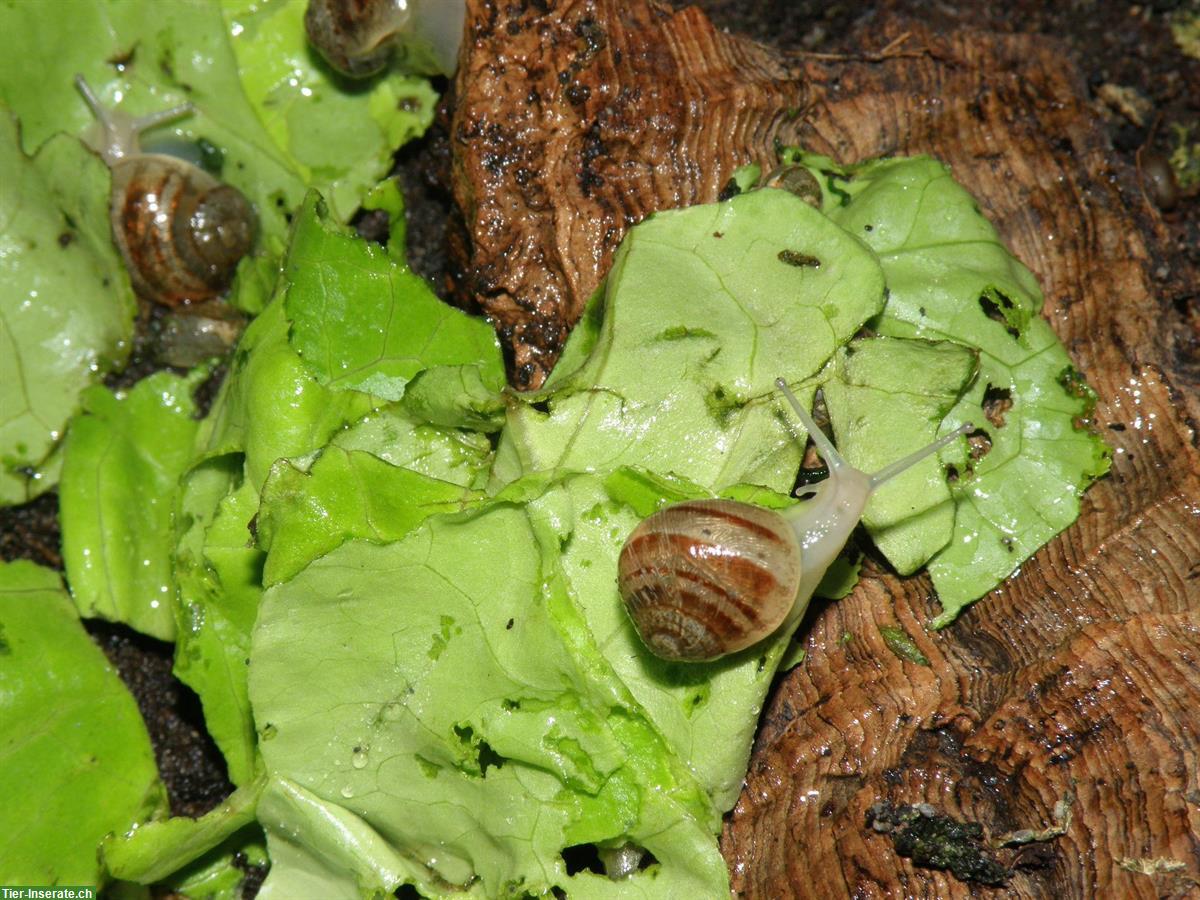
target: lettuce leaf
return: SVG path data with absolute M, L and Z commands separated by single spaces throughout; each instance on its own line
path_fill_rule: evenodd
M 419 372 L 438 366 L 483 365 L 482 384 L 496 392 L 504 385 L 504 371 L 495 334 L 487 322 L 469 317 L 439 300 L 422 278 L 394 262 L 385 251 L 335 227 L 320 197 L 311 193 L 298 217 L 283 272 L 287 282 L 285 308 L 291 325 L 290 344 L 323 384 L 337 390 L 351 388 L 393 401 L 403 397 L 407 383 Z
M 5 796 L 0 811 L 5 846 L 0 858 L 0 883 L 96 885 L 104 880 L 97 856 L 97 845 L 109 832 L 122 832 L 165 809 L 166 797 L 158 778 L 153 752 L 137 706 L 111 665 L 84 630 L 56 572 L 22 561 L 0 564 L 0 761 L 0 788 Z
M 874 256 L 850 235 L 801 200 L 782 190 L 763 190 L 743 194 L 727 202 L 659 213 L 631 230 L 618 251 L 605 285 L 600 330 L 582 333 L 591 350 L 575 372 L 554 375 L 551 390 L 511 410 L 493 475 L 499 484 L 532 470 L 610 471 L 620 465 L 636 465 L 661 473 L 673 473 L 710 488 L 748 480 L 780 491 L 789 489 L 799 466 L 801 450 L 778 401 L 773 379 L 782 377 L 795 384 L 816 375 L 836 349 L 883 307 L 883 277 Z M 567 361 L 578 360 L 582 351 L 569 345 Z
M 490 457 L 490 445 L 483 436 L 443 430 L 394 409 L 373 414 L 386 400 L 325 377 L 329 371 L 345 371 L 381 351 L 380 332 L 347 304 L 356 303 L 395 320 L 404 352 L 373 360 L 362 367 L 372 385 L 402 397 L 408 377 L 468 363 L 486 374 L 490 384 L 503 380 L 503 366 L 495 336 L 487 325 L 443 305 L 391 255 L 369 247 L 332 221 L 314 193 L 297 214 L 294 240 L 273 300 L 249 326 L 235 351 L 229 375 L 196 437 L 195 463 L 182 480 L 178 554 L 180 627 L 175 672 L 200 695 L 209 729 L 226 757 L 234 783 L 243 784 L 254 772 L 255 738 L 245 684 L 250 635 L 264 583 L 289 577 L 314 558 L 353 536 L 396 539 L 436 509 L 458 509 Z M 322 346 L 317 363 L 306 362 L 299 351 Z M 343 322 L 346 317 L 367 324 L 361 334 Z
M 959 343 L 880 337 L 854 340 L 840 350 L 828 369 L 823 392 L 839 450 L 850 463 L 863 471 L 874 472 L 934 441 L 939 435 L 940 425 L 974 378 L 978 355 Z M 868 504 L 862 520 L 873 541 L 900 574 L 912 574 L 951 541 L 954 524 L 954 505 L 943 467 L 936 456 L 923 461 L 880 487 Z M 942 456 L 962 456 L 948 449 Z
M 78 403 L 78 393 L 124 363 L 132 336 L 135 302 L 126 273 L 110 238 L 107 207 L 108 175 L 104 165 L 70 137 L 53 139 L 31 159 L 22 152 L 18 125 L 0 102 L 0 169 L 5 173 L 0 194 L 0 339 L 0 506 L 26 502 L 57 482 L 56 462 L 50 457 Z M 0 28 L 3 32 L 4 13 L 0 9 Z
M 1088 424 L 1096 400 L 1048 323 L 1040 315 L 1043 299 L 1035 278 L 1004 246 L 972 197 L 939 161 L 925 158 L 874 161 L 838 172 L 825 170 L 827 211 L 831 219 L 859 236 L 877 253 L 887 280 L 889 304 L 874 324 L 882 335 L 954 341 L 979 350 L 979 373 L 973 385 L 946 418 L 947 428 L 970 420 L 986 437 L 976 445 L 986 449 L 984 456 L 955 461 L 955 523 L 950 542 L 928 565 L 944 611 L 930 623 L 937 628 L 950 624 L 963 608 L 988 592 L 1079 515 L 1079 498 L 1090 483 L 1108 470 L 1110 450 Z
M 191 393 L 207 373 L 201 368 L 185 379 L 163 371 L 143 379 L 126 393 L 114 394 L 100 385 L 87 390 L 82 397 L 83 412 L 73 420 L 65 443 L 60 505 L 64 563 L 73 598 L 82 615 L 124 622 L 134 629 L 161 640 L 175 639 L 174 599 L 176 588 L 173 574 L 175 491 L 180 477 L 190 464 L 197 425 Z
M 274 863 L 263 896 L 357 896 L 364 890 L 392 891 L 403 882 L 435 896 L 452 889 L 487 898 L 561 887 L 572 896 L 625 896 L 641 887 L 644 896 L 707 896 L 725 885 L 727 876 L 712 834 L 719 820 L 704 794 L 659 737 L 597 650 L 587 624 L 571 602 L 554 559 L 555 536 L 539 532 L 536 512 L 500 501 L 472 514 L 433 517 L 402 541 L 379 546 L 358 541 L 345 544 L 266 594 L 253 639 L 250 691 L 262 734 L 262 752 L 271 780 L 263 818 Z M 561 851 L 569 845 L 632 841 L 651 851 L 659 864 L 619 884 L 588 873 L 568 875 Z M 307 650 L 299 659 L 294 647 L 302 634 Z M 462 565 L 467 558 L 486 560 L 487 565 Z

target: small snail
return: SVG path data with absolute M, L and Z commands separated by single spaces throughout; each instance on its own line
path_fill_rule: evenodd
M 305 28 L 310 41 L 332 67 L 343 74 L 355 78 L 369 77 L 382 71 L 389 63 L 394 52 L 402 56 L 405 68 L 418 74 L 451 74 L 455 69 L 465 14 L 465 2 L 461 0 L 309 0 L 305 18 Z
M 1150 196 L 1158 207 L 1164 211 L 1169 211 L 1177 206 L 1181 198 L 1181 189 L 1174 169 L 1167 158 L 1157 153 L 1147 153 L 1139 159 L 1144 182 Z
M 678 661 L 710 661 L 753 645 L 801 615 L 821 579 L 854 530 L 872 493 L 882 484 L 974 428 L 967 423 L 946 436 L 869 476 L 846 463 L 780 378 L 777 383 L 829 467 L 829 477 L 817 485 L 812 500 L 779 512 L 724 499 L 686 501 L 666 507 L 639 523 L 625 543 L 618 562 L 618 587 L 633 623 L 646 646 L 660 658 Z
M 820 209 L 822 203 L 823 195 L 819 182 L 803 165 L 785 165 L 777 168 L 764 176 L 762 180 L 763 186 L 786 190 L 810 205 Z
M 197 166 L 176 157 L 140 151 L 139 138 L 141 132 L 191 112 L 187 104 L 135 119 L 104 107 L 81 76 L 76 76 L 76 85 L 98 121 L 100 133 L 93 146 L 111 170 L 110 220 L 114 241 L 122 255 L 137 294 L 168 307 L 215 297 L 229 286 L 241 258 L 251 249 L 257 220 L 249 201 L 234 187 L 222 183 Z

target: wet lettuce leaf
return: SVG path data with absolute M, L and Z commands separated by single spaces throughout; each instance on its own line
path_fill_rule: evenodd
M 472 493 L 461 486 L 391 464 L 370 453 L 330 445 L 306 471 L 285 460 L 278 461 L 262 492 L 263 511 L 258 520 L 260 544 L 269 552 L 263 574 L 266 586 L 290 579 L 311 561 L 353 537 L 363 537 L 382 543 L 398 540 L 431 514 L 460 510 L 472 499 Z
M 401 541 L 380 546 L 358 541 L 345 544 L 266 593 L 254 639 L 250 687 L 271 784 L 260 810 L 274 863 L 263 896 L 354 896 L 410 883 L 430 895 L 462 890 L 469 896 L 538 895 L 557 885 L 575 896 L 703 896 L 721 891 L 727 876 L 713 837 L 718 815 L 679 759 L 669 752 L 595 645 L 590 629 L 571 601 L 555 559 L 556 536 L 540 531 L 537 510 L 499 501 L 471 514 L 433 517 Z M 606 841 L 633 842 L 651 851 L 658 864 L 620 884 L 589 873 L 567 875 L 562 848 Z M 486 558 L 488 565 L 463 566 L 463 558 Z M 308 649 L 298 658 L 294 648 L 301 634 Z
M 213 408 L 198 429 L 194 464 L 183 480 L 177 559 L 179 627 L 175 672 L 200 695 L 210 731 L 227 759 L 232 781 L 242 785 L 254 773 L 255 739 L 245 684 L 250 635 L 264 583 L 286 577 L 350 537 L 397 538 L 435 510 L 460 508 L 491 455 L 487 437 L 438 427 L 386 406 L 386 398 L 325 379 L 327 370 L 344 371 L 380 350 L 380 329 L 347 304 L 358 303 L 393 321 L 406 342 L 402 354 L 365 365 L 381 375 L 370 383 L 402 397 L 407 378 L 445 366 L 473 365 L 493 383 L 504 379 L 499 347 L 489 326 L 441 303 L 396 259 L 341 229 L 313 194 L 297 214 L 294 240 L 273 300 L 245 331 Z M 321 344 L 320 365 L 308 363 L 300 353 L 314 335 Z M 361 333 L 340 324 L 346 316 L 365 324 Z M 311 256 L 320 247 L 319 263 Z
M 306 0 L 264 3 L 259 0 L 220 0 L 244 92 L 277 147 L 283 151 L 306 184 L 321 191 L 339 221 L 347 221 L 359 205 L 365 192 L 388 171 L 394 150 L 423 133 L 431 121 L 438 98 L 428 80 L 391 71 L 371 81 L 370 90 L 350 90 L 318 59 L 308 46 L 303 22 Z
M 105 166 L 72 138 L 62 136 L 51 141 L 30 159 L 22 151 L 18 124 L 0 101 L 0 169 L 5 173 L 0 191 L 0 387 L 0 505 L 23 503 L 55 484 L 59 460 L 50 458 L 78 404 L 78 393 L 124 363 L 132 336 L 135 302 L 126 273 L 110 238 L 108 219 L 108 175 Z
M 397 263 L 384 250 L 334 226 L 320 197 L 311 193 L 297 219 L 284 270 L 287 285 L 285 307 L 291 326 L 290 344 L 323 384 L 340 391 L 350 388 L 390 400 L 401 400 L 408 382 L 421 371 L 438 366 L 479 365 L 482 385 L 496 393 L 504 384 L 504 370 L 494 332 L 485 321 L 469 317 L 439 300 L 422 278 Z
M 173 673 L 196 692 L 201 701 L 208 731 L 224 755 L 230 780 L 236 785 L 244 785 L 255 772 L 256 748 L 251 712 L 245 686 L 250 634 L 261 593 L 264 554 L 254 541 L 251 526 L 258 509 L 258 494 L 244 477 L 240 458 L 235 454 L 206 461 L 188 473 L 179 496 L 178 543 L 174 561 L 178 590 L 176 599 L 177 633 Z
M 970 420 L 984 435 L 972 457 L 956 461 L 955 523 L 950 542 L 928 565 L 944 611 L 931 622 L 934 628 L 950 624 L 962 609 L 995 587 L 1038 549 L 1078 517 L 1080 496 L 1091 482 L 1109 470 L 1110 450 L 1088 424 L 1096 399 L 1041 312 L 1043 298 L 1034 276 L 1006 249 L 970 194 L 954 180 L 946 166 L 930 157 L 875 161 L 841 171 L 825 170 L 827 211 L 832 219 L 861 238 L 877 253 L 886 276 L 889 295 L 886 311 L 872 324 L 880 333 L 900 337 L 954 341 L 979 350 L 979 373 L 970 389 L 946 418 L 946 429 Z
M 567 364 L 581 362 L 575 372 L 554 376 L 550 391 L 510 410 L 493 477 L 503 483 L 531 470 L 606 471 L 627 464 L 681 476 L 710 488 L 745 480 L 787 491 L 799 467 L 801 448 L 778 400 L 774 379 L 782 376 L 795 385 L 817 374 L 836 349 L 883 307 L 883 278 L 874 256 L 850 235 L 801 200 L 782 190 L 763 190 L 743 194 L 726 202 L 658 213 L 630 231 L 617 253 L 604 290 L 598 331 L 585 324 L 586 359 L 578 347 L 568 346 Z
M 0 856 L 0 881 L 7 885 L 40 884 L 96 885 L 105 881 L 97 856 L 98 843 L 109 833 L 119 833 L 165 810 L 166 801 L 145 727 L 132 697 L 106 658 L 84 630 L 57 573 L 24 561 L 0 563 L 0 761 L 0 785 L 5 801 L 0 807 L 0 825 L 4 834 L 4 851 Z
M 840 350 L 827 370 L 823 393 L 838 449 L 851 464 L 865 472 L 874 472 L 934 441 L 945 430 L 939 427 L 976 375 L 977 354 L 959 343 L 880 337 L 854 340 Z M 879 488 L 865 510 L 863 521 L 873 542 L 901 574 L 912 574 L 950 542 L 954 525 L 954 506 L 943 466 L 935 455 L 920 463 Z M 961 458 L 961 450 L 948 449 L 943 455 Z
M 190 466 L 197 424 L 192 392 L 208 373 L 200 368 L 185 378 L 161 371 L 142 380 L 128 391 L 115 394 L 102 386 L 91 387 L 82 396 L 82 412 L 72 420 L 65 444 L 60 506 L 64 564 L 71 593 L 81 615 L 122 622 L 161 641 L 175 639 L 173 555 L 175 546 L 175 494 L 181 475 Z
M 256 827 L 255 808 L 265 785 L 265 777 L 261 776 L 234 792 L 215 808 L 199 818 L 178 817 L 148 822 L 126 833 L 109 835 L 101 845 L 101 856 L 107 870 L 117 879 L 144 884 L 163 883 L 174 887 L 186 896 L 235 898 L 241 896 L 237 889 L 244 874 L 232 865 L 232 852 L 240 852 L 249 857 L 243 862 L 261 862 L 265 857 L 261 831 Z

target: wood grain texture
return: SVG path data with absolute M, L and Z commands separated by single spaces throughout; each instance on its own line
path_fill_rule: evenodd
M 473 0 L 467 4 L 466 43 L 456 79 L 452 127 L 454 196 L 465 225 L 451 245 L 457 293 L 466 305 L 479 308 L 492 319 L 509 353 L 510 381 L 521 390 L 540 387 L 589 297 L 599 284 L 625 231 L 654 211 L 713 201 L 738 164 L 774 161 L 774 138 L 791 134 L 787 126 L 802 103 L 802 86 L 789 78 L 781 60 L 753 42 L 718 32 L 704 15 L 693 7 L 676 12 L 647 0 L 560 0 L 556 3 L 501 3 Z
M 1176 277 L 1188 277 L 1178 260 L 1165 260 L 1163 234 L 1132 173 L 1118 168 L 1061 48 L 1049 39 L 972 33 L 935 35 L 910 22 L 893 24 L 872 39 L 881 46 L 904 32 L 919 55 L 877 62 L 809 63 L 804 142 L 847 163 L 887 154 L 930 153 L 946 161 L 977 198 L 1014 252 L 1038 275 L 1047 298 L 1045 314 L 1100 397 L 1096 418 L 1116 452 L 1111 475 L 1087 493 L 1079 521 L 1027 563 L 1018 574 L 939 634 L 923 630 L 936 611 L 929 582 L 873 571 L 849 598 L 816 611 L 807 625 L 807 660 L 783 679 L 766 713 L 743 794 L 724 831 L 723 846 L 738 894 L 749 897 L 1157 897 L 1194 895 L 1200 881 L 1200 793 L 1196 785 L 1200 727 L 1200 460 L 1195 424 L 1200 410 L 1198 387 L 1183 380 L 1160 296 L 1164 261 Z M 868 809 L 880 799 L 899 804 L 927 803 L 949 818 L 982 823 L 987 837 L 1055 826 L 1055 803 L 1074 800 L 1064 834 L 995 853 L 1015 874 L 1004 889 L 969 887 L 947 873 L 916 866 L 896 854 L 890 837 L 865 827 Z M 902 661 L 887 650 L 878 628 L 903 626 L 930 661 L 928 668 Z
M 472 41 L 458 79 L 454 119 L 455 191 L 464 219 L 460 283 L 500 325 L 519 388 L 538 385 L 625 229 L 654 209 L 712 200 L 734 165 L 764 156 L 775 138 L 794 139 L 847 163 L 890 154 L 930 153 L 948 162 L 1046 292 L 1045 315 L 1100 398 L 1095 420 L 1115 449 L 1112 473 L 1084 495 L 1079 521 L 1026 563 L 1017 574 L 941 633 L 924 630 L 939 610 L 927 577 L 901 579 L 873 564 L 849 598 L 812 609 L 803 629 L 808 658 L 780 681 L 765 713 L 744 791 L 721 836 L 735 891 L 744 897 L 1167 897 L 1194 894 L 1200 878 L 1200 452 L 1200 386 L 1186 379 L 1200 367 L 1175 340 L 1166 296 L 1182 296 L 1196 277 L 1170 250 L 1136 176 L 1115 157 L 1062 47 L 1050 39 L 964 30 L 936 35 L 916 22 L 870 23 L 860 59 L 787 59 L 719 33 L 696 11 L 672 13 L 647 0 L 567 0 L 507 5 L 471 0 Z M 931 805 L 939 815 L 983 825 L 986 840 L 1022 830 L 1061 829 L 1061 835 L 994 851 L 1014 873 L 1005 888 L 980 888 L 898 856 L 891 837 L 867 826 L 868 809 L 880 801 Z M 930 663 L 905 662 L 888 650 L 879 627 L 901 626 Z M 892 54 L 871 54 L 907 34 Z M 594 53 L 587 40 L 604 34 Z

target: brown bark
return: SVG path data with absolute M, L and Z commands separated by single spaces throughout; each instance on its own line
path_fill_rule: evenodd
M 626 229 L 656 210 L 713 201 L 737 165 L 774 160 L 773 142 L 802 104 L 802 91 L 777 58 L 755 43 L 720 33 L 696 8 L 675 13 L 646 0 L 567 0 L 554 4 L 501 4 L 479 0 L 468 4 L 466 32 L 469 38 L 458 70 L 451 135 L 454 151 L 453 191 L 466 228 L 458 234 L 456 290 L 463 302 L 481 308 L 494 322 L 510 355 L 510 381 L 519 389 L 537 388 L 551 369 L 568 332 L 609 267 L 612 254 Z

